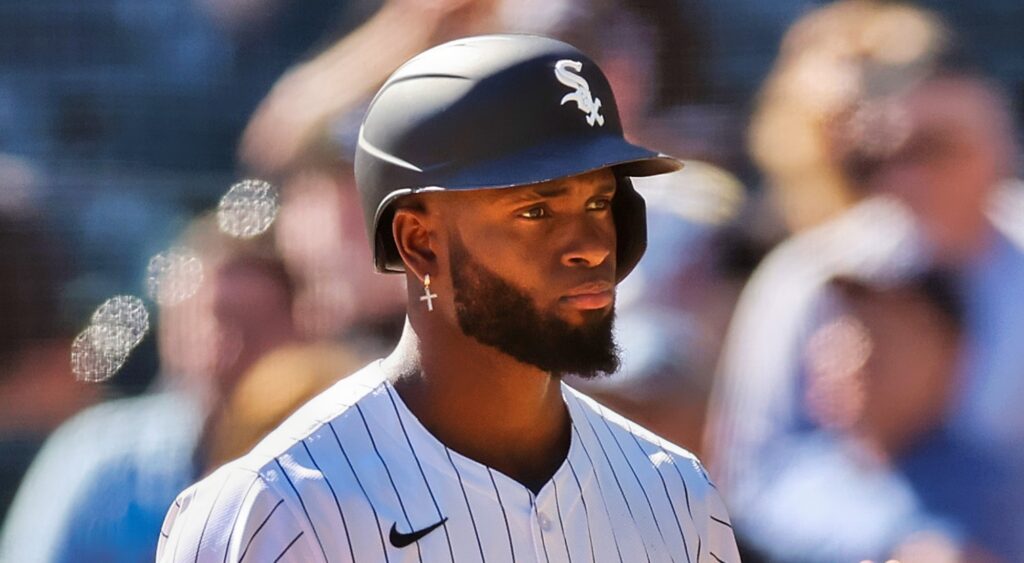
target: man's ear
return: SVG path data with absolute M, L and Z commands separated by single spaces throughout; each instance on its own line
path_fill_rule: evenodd
M 393 237 L 398 251 L 408 271 L 422 280 L 426 274 L 437 274 L 437 260 L 433 245 L 436 240 L 432 237 L 430 218 L 427 212 L 421 208 L 405 207 L 396 210 L 392 223 Z

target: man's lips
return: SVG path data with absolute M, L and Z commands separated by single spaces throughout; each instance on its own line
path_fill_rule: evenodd
M 560 302 L 574 308 L 587 310 L 594 309 L 601 309 L 610 305 L 614 299 L 614 285 L 608 282 L 591 282 L 576 287 L 560 298 Z

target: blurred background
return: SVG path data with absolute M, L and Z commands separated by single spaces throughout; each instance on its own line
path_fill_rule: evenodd
M 688 161 L 682 172 L 635 183 L 648 202 L 650 246 L 639 268 L 620 286 L 618 336 L 625 364 L 613 378 L 572 384 L 702 457 L 726 500 L 745 561 L 819 562 L 906 561 L 1024 562 L 1024 301 L 1024 189 L 1019 184 L 1021 110 L 1024 101 L 1024 4 L 1011 0 L 918 2 L 771 0 L 6 0 L 0 3 L 0 562 L 152 561 L 164 512 L 180 490 L 251 446 L 306 399 L 389 350 L 403 326 L 404 281 L 374 274 L 351 171 L 359 123 L 370 96 L 403 61 L 428 47 L 462 36 L 495 32 L 541 33 L 570 41 L 599 62 L 613 84 L 628 137 Z

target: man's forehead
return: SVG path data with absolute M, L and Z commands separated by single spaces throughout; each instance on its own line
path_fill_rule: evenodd
M 519 201 L 561 197 L 576 194 L 583 194 L 589 197 L 595 195 L 611 195 L 616 191 L 617 180 L 610 168 L 604 168 L 582 174 L 529 185 L 491 189 L 445 190 L 421 194 L 424 198 L 423 202 L 430 202 L 434 205 L 440 205 L 447 209 L 456 209 L 466 206 L 513 203 Z
M 574 176 L 552 180 L 540 183 L 489 191 L 494 199 L 519 199 L 525 197 L 556 197 L 569 194 L 575 190 L 597 193 L 609 193 L 614 192 L 617 183 L 614 175 L 609 168 L 605 168 Z

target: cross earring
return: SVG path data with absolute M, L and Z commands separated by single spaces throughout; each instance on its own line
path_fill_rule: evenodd
M 431 293 L 430 287 L 430 283 L 431 283 L 429 274 L 426 274 L 423 281 L 424 287 L 424 295 L 419 298 L 420 301 L 426 301 L 428 309 L 428 311 L 433 311 L 432 300 L 438 297 L 436 294 Z

